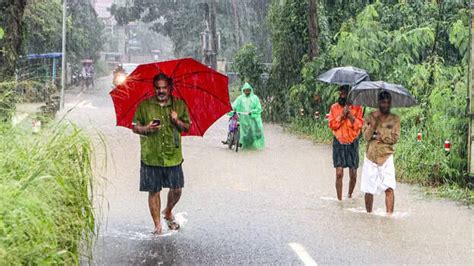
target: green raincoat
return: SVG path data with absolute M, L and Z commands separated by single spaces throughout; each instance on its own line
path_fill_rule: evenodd
M 239 114 L 240 132 L 240 143 L 242 144 L 242 148 L 247 149 L 263 149 L 265 145 L 264 136 L 263 125 L 261 117 L 262 109 L 260 101 L 258 97 L 253 92 L 253 88 L 250 84 L 246 82 L 241 89 L 242 93 L 232 104 L 233 110 L 239 112 L 246 113 L 250 113 L 250 115 L 243 114 Z M 251 91 L 250 95 L 246 96 L 244 92 L 245 89 L 250 89 Z

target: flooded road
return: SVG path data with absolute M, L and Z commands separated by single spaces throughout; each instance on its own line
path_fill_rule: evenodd
M 87 130 L 99 144 L 101 137 L 106 144 L 107 152 L 97 143 L 97 186 L 96 201 L 101 203 L 99 236 L 96 242 L 92 264 L 97 265 L 219 264 L 402 264 L 471 264 L 473 260 L 473 210 L 452 201 L 427 198 L 413 186 L 400 184 L 396 191 L 395 216 L 390 218 L 384 217 L 384 197 L 375 197 L 375 214 L 369 215 L 363 211 L 363 196 L 359 191 L 359 179 L 353 200 L 335 201 L 334 176 L 330 146 L 316 144 L 285 132 L 277 125 L 265 125 L 266 150 L 259 152 L 232 152 L 219 142 L 226 136 L 226 119 L 221 119 L 208 132 L 204 138 L 188 137 L 183 141 L 185 181 L 182 197 L 176 208 L 176 213 L 183 225 L 178 233 L 156 236 L 150 235 L 153 228 L 147 205 L 147 194 L 139 191 L 139 138 L 126 129 L 116 127 L 113 107 L 108 92 L 111 88 L 110 78 L 98 82 L 101 89 L 82 93 L 68 92 L 66 108 L 76 107 L 66 116 Z M 346 171 L 343 191 L 347 190 L 348 176 Z M 101 163 L 105 158 L 107 165 Z

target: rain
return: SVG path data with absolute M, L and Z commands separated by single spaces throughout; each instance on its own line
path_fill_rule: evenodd
M 312 265 L 409 264 L 470 265 L 474 259 L 473 246 L 474 161 L 473 130 L 474 96 L 473 3 L 460 1 L 218 0 L 0 0 L 0 265 Z

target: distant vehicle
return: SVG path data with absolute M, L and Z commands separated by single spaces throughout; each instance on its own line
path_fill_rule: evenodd
M 125 63 L 124 65 L 123 63 L 123 67 L 127 76 L 137 68 L 139 64 L 133 63 Z
M 114 86 L 116 86 L 121 84 L 126 81 L 127 76 L 131 73 L 137 68 L 139 64 L 128 63 L 126 64 L 119 64 L 118 68 L 113 72 L 113 80 L 112 82 Z

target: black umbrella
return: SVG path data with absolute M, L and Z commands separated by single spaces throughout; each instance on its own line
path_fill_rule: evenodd
M 355 105 L 360 105 L 364 106 L 378 108 L 378 96 L 381 91 L 386 91 L 390 93 L 392 97 L 392 107 L 408 107 L 416 105 L 417 103 L 416 99 L 410 93 L 410 92 L 401 85 L 388 83 L 383 81 L 364 81 L 353 87 L 348 96 L 349 100 Z
M 340 67 L 333 68 L 322 74 L 318 76 L 318 80 L 328 83 L 332 84 L 343 85 L 354 85 L 359 83 L 363 81 L 369 81 L 370 79 L 368 74 L 366 70 L 365 70 L 350 66 Z

